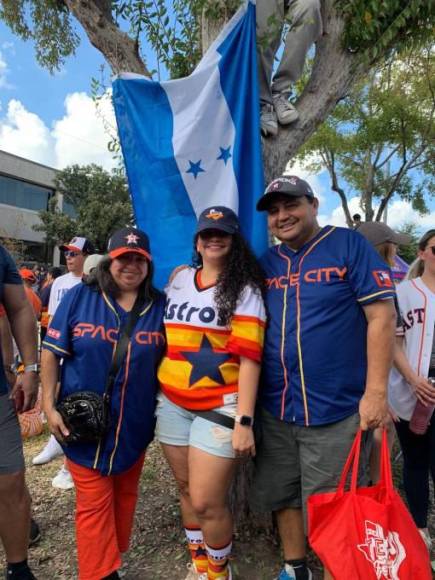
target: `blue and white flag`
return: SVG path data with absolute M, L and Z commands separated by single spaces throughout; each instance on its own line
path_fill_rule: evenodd
M 197 217 L 204 208 L 214 205 L 223 205 L 231 208 L 239 215 L 243 234 L 258 255 L 267 248 L 267 229 L 264 215 L 255 211 L 255 204 L 263 192 L 264 186 L 259 119 L 259 103 L 257 77 L 255 4 L 250 0 L 241 8 L 224 28 L 192 74 L 188 77 L 159 83 L 135 74 L 123 73 L 113 82 L 113 98 L 119 133 L 137 225 L 149 235 L 156 272 L 155 284 L 160 288 L 166 284 L 169 274 L 176 265 L 190 263 L 193 251 L 192 243 Z

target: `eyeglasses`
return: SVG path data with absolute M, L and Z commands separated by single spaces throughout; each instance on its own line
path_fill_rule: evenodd
M 81 252 L 68 251 L 64 251 L 64 255 L 66 258 L 70 258 L 77 257 L 80 253 Z
M 435 246 L 429 246 L 428 249 L 430 249 L 433 255 L 435 256 Z

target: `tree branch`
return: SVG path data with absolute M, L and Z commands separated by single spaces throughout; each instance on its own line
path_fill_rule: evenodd
M 112 17 L 112 0 L 64 0 L 68 8 L 82 25 L 91 43 L 103 54 L 110 65 L 115 74 L 124 71 L 137 73 L 150 77 L 150 74 L 140 56 L 138 43 L 119 29 Z

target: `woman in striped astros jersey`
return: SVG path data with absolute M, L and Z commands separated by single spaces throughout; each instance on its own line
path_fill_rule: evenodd
M 232 545 L 233 523 L 227 500 L 228 492 L 239 458 L 255 455 L 255 446 L 252 426 L 260 369 L 265 321 L 265 311 L 262 297 L 263 275 L 253 255 L 239 232 L 240 227 L 236 214 L 225 206 L 205 209 L 199 218 L 194 241 L 194 267 L 181 269 L 173 278 L 166 289 L 167 301 L 164 323 L 167 336 L 167 352 L 160 366 L 158 374 L 161 390 L 158 398 L 157 417 L 157 435 L 179 487 L 182 517 L 192 559 L 187 579 L 215 580 L 232 578 L 229 560 Z

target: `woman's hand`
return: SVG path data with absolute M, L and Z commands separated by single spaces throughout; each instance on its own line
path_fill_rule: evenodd
M 431 384 L 429 380 L 417 375 L 409 382 L 416 396 L 421 403 L 426 406 L 435 405 L 435 387 Z
M 50 411 L 45 410 L 45 413 L 50 431 L 60 443 L 64 442 L 65 438 L 70 434 L 68 430 L 63 421 L 62 417 L 58 411 L 53 407 Z
M 253 431 L 252 427 L 244 426 L 240 425 L 239 423 L 235 423 L 232 439 L 233 448 L 237 457 L 244 457 L 255 456 L 255 444 Z

